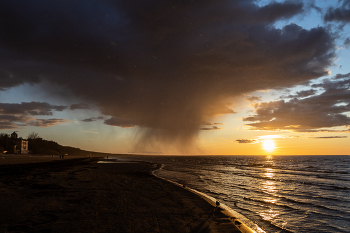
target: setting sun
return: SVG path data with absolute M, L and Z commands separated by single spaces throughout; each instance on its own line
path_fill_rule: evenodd
M 268 140 L 264 140 L 263 144 L 263 148 L 265 151 L 272 152 L 275 148 L 275 144 L 273 140 L 269 139 Z

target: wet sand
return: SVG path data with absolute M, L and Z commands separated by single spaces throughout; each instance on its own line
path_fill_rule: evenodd
M 214 214 L 214 208 L 204 200 L 194 194 L 175 185 L 151 175 L 151 170 L 157 168 L 156 164 L 142 163 L 96 163 L 102 158 L 66 158 L 62 160 L 58 158 L 25 156 L 16 160 L 9 158 L 0 157 L 0 232 L 136 232 L 177 232 L 240 232 L 231 224 L 227 218 L 219 213 Z

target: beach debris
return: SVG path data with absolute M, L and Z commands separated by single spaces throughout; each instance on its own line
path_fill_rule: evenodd
M 240 221 L 236 220 L 234 222 L 235 225 L 242 225 L 242 223 Z

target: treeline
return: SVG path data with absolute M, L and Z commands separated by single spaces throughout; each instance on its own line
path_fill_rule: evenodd
M 8 140 L 10 139 L 10 135 L 3 133 L 1 133 L 0 136 L 0 153 L 2 153 L 7 150 L 8 144 Z
M 29 153 L 32 154 L 39 154 L 60 155 L 69 155 L 88 156 L 93 154 L 96 152 L 90 152 L 82 150 L 81 149 L 72 147 L 59 145 L 58 143 L 54 141 L 50 141 L 40 138 L 36 138 L 34 139 L 27 139 L 28 141 L 28 145 Z
M 68 146 L 63 146 L 58 144 L 57 142 L 53 141 L 46 140 L 42 138 L 36 133 L 33 132 L 28 135 L 26 139 L 23 139 L 28 141 L 28 146 L 29 154 L 34 154 L 57 155 L 63 155 L 86 156 L 103 156 L 108 154 L 103 153 L 86 151 L 81 149 Z M 7 150 L 8 143 L 11 139 L 10 135 L 1 132 L 0 137 L 0 153 Z

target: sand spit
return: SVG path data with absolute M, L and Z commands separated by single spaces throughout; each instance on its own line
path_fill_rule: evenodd
M 5 158 L 0 160 L 0 189 L 1 195 L 0 210 L 0 232 L 154 232 L 241 232 L 236 228 L 232 228 L 227 217 L 218 212 L 214 213 L 214 207 L 193 193 L 156 177 L 150 173 L 157 166 L 149 163 L 97 163 L 98 158 L 54 159 L 44 162 L 28 162 L 6 163 Z
M 37 163 L 46 162 L 58 160 L 62 160 L 61 159 L 59 155 L 33 155 L 13 154 L 0 154 L 0 165 L 7 164 L 18 164 Z M 81 156 L 65 156 L 64 159 L 71 159 L 82 158 Z

